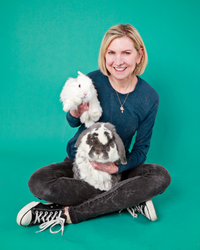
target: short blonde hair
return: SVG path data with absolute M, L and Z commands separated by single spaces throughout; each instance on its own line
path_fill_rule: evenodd
M 133 73 L 136 75 L 141 75 L 144 71 L 146 67 L 148 60 L 147 52 L 143 41 L 139 33 L 132 25 L 128 24 L 122 25 L 124 24 L 119 24 L 112 27 L 107 31 L 102 40 L 100 48 L 98 63 L 100 69 L 103 74 L 108 76 L 110 74 L 107 69 L 106 67 L 106 63 L 105 56 L 107 49 L 112 41 L 116 38 L 118 38 L 126 36 L 130 38 L 133 42 L 136 50 L 139 51 L 142 47 L 143 51 L 143 56 L 140 62 L 137 66 Z

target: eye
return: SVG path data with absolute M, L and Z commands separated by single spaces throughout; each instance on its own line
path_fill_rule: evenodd
M 98 134 L 97 133 L 93 133 L 95 134 L 92 134 L 91 138 L 93 139 L 97 138 Z
M 109 51 L 108 53 L 109 55 L 113 55 L 115 53 L 113 51 Z
M 78 87 L 81 88 L 81 87 L 80 83 Z
M 124 54 L 128 55 L 132 53 L 129 52 L 128 51 L 124 52 Z

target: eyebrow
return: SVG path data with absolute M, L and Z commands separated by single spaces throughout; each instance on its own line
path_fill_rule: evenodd
M 125 49 L 127 50 L 123 50 L 122 52 L 131 51 L 133 50 L 130 49 Z M 106 50 L 109 51 L 116 52 L 114 50 L 108 49 Z

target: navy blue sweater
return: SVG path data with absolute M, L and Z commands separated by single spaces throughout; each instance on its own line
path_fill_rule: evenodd
M 145 162 L 147 153 L 149 149 L 152 132 L 159 104 L 159 97 L 156 91 L 147 83 L 138 76 L 138 82 L 133 92 L 130 92 L 128 97 L 124 105 L 124 112 L 121 113 L 119 101 L 115 91 L 112 87 L 107 76 L 104 75 L 98 70 L 87 74 L 93 81 L 95 87 L 98 93 L 98 96 L 103 112 L 102 116 L 98 122 L 109 122 L 115 125 L 117 132 L 123 141 L 126 149 L 127 164 L 118 166 L 119 168 L 119 173 L 126 170 L 134 168 L 140 164 Z M 86 127 L 80 123 L 80 119 L 72 117 L 68 111 L 67 118 L 70 126 L 75 127 L 80 126 L 77 133 L 75 135 L 68 143 L 67 148 L 67 153 L 70 160 L 74 160 L 76 152 L 74 145 L 79 135 Z M 122 104 L 128 94 L 125 94 L 118 93 L 118 94 Z M 137 133 L 133 147 L 131 149 L 130 147 L 133 137 Z

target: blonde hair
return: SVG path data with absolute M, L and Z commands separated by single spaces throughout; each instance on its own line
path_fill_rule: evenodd
M 99 53 L 99 57 L 98 61 L 99 67 L 101 71 L 103 74 L 108 76 L 110 74 L 107 69 L 106 67 L 106 63 L 105 56 L 107 49 L 112 41 L 116 38 L 118 38 L 126 36 L 130 38 L 133 42 L 136 50 L 139 51 L 142 47 L 143 51 L 143 55 L 140 62 L 135 69 L 134 72 L 135 75 L 141 75 L 144 71 L 146 67 L 148 60 L 147 52 L 143 41 L 139 33 L 132 25 L 128 24 L 122 25 L 124 24 L 120 24 L 112 27 L 107 31 L 102 40 Z

